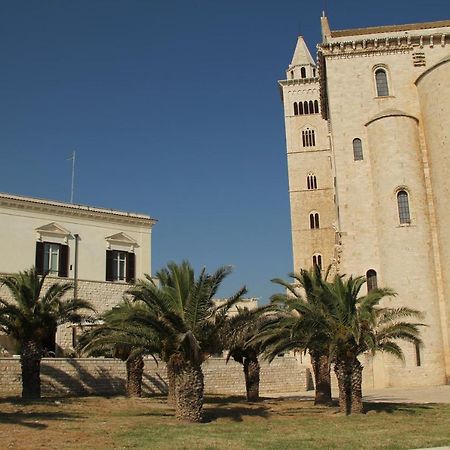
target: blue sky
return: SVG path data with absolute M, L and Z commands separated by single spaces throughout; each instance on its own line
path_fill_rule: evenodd
M 109 0 L 27 0 L 0 0 L 0 145 L 1 169 L 0 191 L 65 201 L 70 199 L 70 153 L 77 150 L 75 203 L 147 213 L 160 220 L 154 228 L 152 261 L 154 271 L 171 260 L 189 259 L 197 269 L 205 265 L 211 271 L 223 264 L 233 264 L 234 270 L 220 293 L 226 296 L 245 283 L 251 296 L 261 297 L 263 303 L 278 289 L 268 281 L 274 277 L 282 277 L 292 270 L 289 208 L 283 115 L 277 83 L 290 61 L 298 33 L 305 36 L 312 52 L 320 38 L 320 15 L 325 2 L 293 0 Z M 418 1 L 328 1 L 327 12 L 332 29 L 450 19 L 450 0 Z

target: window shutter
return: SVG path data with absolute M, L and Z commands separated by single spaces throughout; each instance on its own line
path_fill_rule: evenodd
M 36 270 L 39 275 L 43 275 L 44 273 L 44 243 L 42 242 L 36 242 L 35 266 Z
M 60 245 L 59 248 L 59 259 L 58 276 L 61 277 L 68 277 L 68 273 L 69 253 L 69 246 L 67 245 Z
M 107 250 L 106 253 L 106 281 L 114 281 L 113 268 L 113 256 L 114 252 L 111 250 Z
M 135 281 L 135 254 L 133 253 L 127 253 L 126 269 L 127 271 L 126 277 L 126 281 L 132 283 Z

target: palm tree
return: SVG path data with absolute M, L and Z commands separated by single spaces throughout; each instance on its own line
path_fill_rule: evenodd
M 82 309 L 93 311 L 91 304 L 87 301 L 79 299 L 66 299 L 62 298 L 73 288 L 72 283 L 52 283 L 44 293 L 43 286 L 46 276 L 39 276 L 34 268 L 15 274 L 0 276 L 0 284 L 6 286 L 11 296 L 11 300 L 0 299 L 0 330 L 17 340 L 21 347 L 22 391 L 22 397 L 27 399 L 40 398 L 41 394 L 40 373 L 40 364 L 45 342 L 50 334 L 54 334 L 58 325 L 79 322 L 86 316 L 80 313 Z
M 330 307 L 329 314 L 329 321 L 332 357 L 335 364 L 334 368 L 338 381 L 340 411 L 346 414 L 363 413 L 362 390 L 362 375 L 363 367 L 358 359 L 362 353 L 367 352 L 374 354 L 379 351 L 389 353 L 399 358 L 404 359 L 403 351 L 396 341 L 401 340 L 411 342 L 417 345 L 421 344 L 420 333 L 420 328 L 423 324 L 409 321 L 409 319 L 422 317 L 419 311 L 408 308 L 388 308 L 380 306 L 380 302 L 387 296 L 396 296 L 395 292 L 390 289 L 373 289 L 366 295 L 360 296 L 360 290 L 366 281 L 364 277 L 346 277 L 337 275 L 332 283 L 324 283 L 324 295 L 328 298 Z
M 224 324 L 227 310 L 239 300 L 246 291 L 244 287 L 222 305 L 218 306 L 212 301 L 222 281 L 231 271 L 231 267 L 222 267 L 212 274 L 208 274 L 204 268 L 198 277 L 194 277 L 194 271 L 188 262 L 184 261 L 180 266 L 172 262 L 164 269 L 155 275 L 159 283 L 149 277 L 145 280 L 141 280 L 129 292 L 133 295 L 135 300 L 142 301 L 148 308 L 145 312 L 141 311 L 133 314 L 132 321 L 155 332 L 161 341 L 163 357 L 175 381 L 175 400 L 176 416 L 180 419 L 199 423 L 203 418 L 203 401 L 204 385 L 201 364 L 212 354 L 220 350 L 220 331 Z
M 226 361 L 228 362 L 230 358 L 243 365 L 246 388 L 246 397 L 248 402 L 259 401 L 260 365 L 258 357 L 263 352 L 263 345 L 259 342 L 252 342 L 250 341 L 259 331 L 264 325 L 269 323 L 274 318 L 266 314 L 267 308 L 260 308 L 253 310 L 237 307 L 237 314 L 228 318 L 223 329 L 223 346 L 229 350 Z
M 127 376 L 126 392 L 129 397 L 142 397 L 142 380 L 144 368 L 143 354 L 151 354 L 154 358 L 160 351 L 160 343 L 154 333 L 129 321 L 130 316 L 136 311 L 145 310 L 146 306 L 137 302 L 132 303 L 124 297 L 123 302 L 103 314 L 101 318 L 103 323 L 84 333 L 80 338 L 78 349 L 91 355 L 101 355 L 119 358 L 126 362 Z
M 282 286 L 288 293 L 276 294 L 271 297 L 271 302 L 278 321 L 266 324 L 262 329 L 259 336 L 254 340 L 262 343 L 266 357 L 271 361 L 279 354 L 291 351 L 309 351 L 313 370 L 315 386 L 315 405 L 332 405 L 331 390 L 330 363 L 330 351 L 327 315 L 327 299 L 323 294 L 322 286 L 326 279 L 328 274 L 323 278 L 320 268 L 316 266 L 309 271 L 303 269 L 298 273 L 292 273 L 288 276 L 293 278 L 294 282 L 288 282 L 278 278 L 271 281 Z

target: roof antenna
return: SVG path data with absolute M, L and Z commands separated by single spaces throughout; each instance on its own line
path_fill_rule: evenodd
M 71 188 L 70 203 L 73 204 L 74 190 L 74 186 L 75 170 L 75 166 L 76 152 L 74 151 L 73 150 L 72 157 L 68 158 L 68 160 L 72 160 L 72 169 Z

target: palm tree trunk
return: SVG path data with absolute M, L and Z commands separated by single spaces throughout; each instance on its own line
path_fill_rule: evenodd
M 351 414 L 352 391 L 351 386 L 352 388 L 351 366 L 347 360 L 338 359 L 335 364 L 334 368 L 336 376 L 338 381 L 339 395 L 339 404 L 340 412 L 347 415 Z
M 130 356 L 126 361 L 127 375 L 127 397 L 142 397 L 142 380 L 144 367 L 144 363 L 142 354 L 139 354 Z
M 246 387 L 246 391 L 247 401 L 252 402 L 259 401 L 259 394 L 260 372 L 260 365 L 257 356 L 253 356 L 244 358 L 244 371 Z
M 176 394 L 175 390 L 176 386 L 176 374 L 174 369 L 169 361 L 166 366 L 167 375 L 168 381 L 168 394 L 167 401 L 168 405 L 173 406 L 175 406 L 176 402 Z
M 178 369 L 176 372 L 175 395 L 176 393 L 176 417 L 181 420 L 192 422 L 201 422 L 203 419 L 203 405 L 204 379 L 201 367 L 200 365 L 189 362 L 184 362 Z
M 362 397 L 362 376 L 363 366 L 356 357 L 352 364 L 351 383 L 351 414 L 360 414 L 364 412 Z
M 314 405 L 323 405 L 330 406 L 332 405 L 331 386 L 331 381 L 329 360 L 329 356 L 325 354 L 315 353 L 311 353 L 311 361 L 314 375 L 315 387 L 315 396 Z
M 22 385 L 22 398 L 27 399 L 39 399 L 41 396 L 40 369 L 40 365 L 42 356 L 42 347 L 37 341 L 29 340 L 24 342 L 22 346 L 21 359 Z

